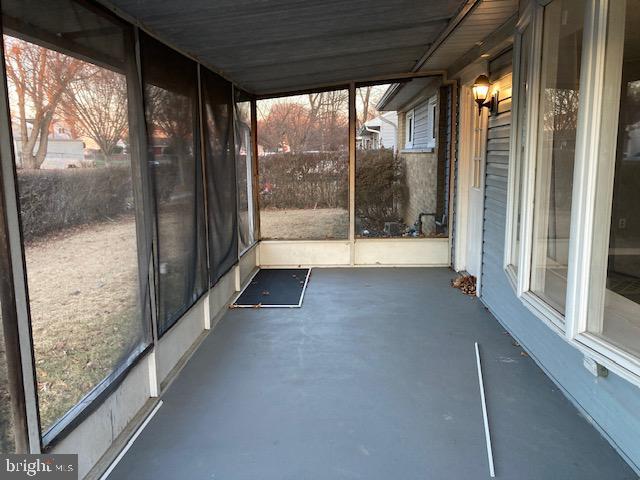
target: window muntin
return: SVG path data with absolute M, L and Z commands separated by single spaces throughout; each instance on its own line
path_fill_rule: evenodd
M 624 2 L 610 4 L 603 101 L 602 126 L 600 137 L 600 151 L 597 157 L 599 182 L 596 192 L 595 226 L 591 264 L 591 292 L 589 296 L 590 306 L 588 310 L 588 331 L 601 337 L 611 344 L 636 356 L 640 356 L 640 215 L 637 207 L 640 202 L 640 60 L 640 35 L 637 26 L 640 21 L 640 0 L 628 0 Z
M 539 109 L 538 141 L 537 145 L 531 279 L 530 289 L 534 294 L 561 314 L 565 313 L 570 226 L 572 206 L 573 176 L 580 87 L 580 69 L 585 8 L 584 0 L 556 0 L 545 7 L 543 33 Z
M 132 32 L 116 21 L 74 2 L 60 0 L 53 9 L 47 2 L 36 1 L 16 2 L 3 2 L 5 58 L 19 201 L 29 295 L 41 427 L 45 437 L 54 436 L 103 389 L 107 387 L 144 350 L 149 340 L 148 325 L 142 312 L 133 188 L 132 160 L 128 140 L 128 96 L 124 45 L 132 40 Z M 51 12 L 43 23 L 41 12 L 46 9 Z
M 508 262 L 517 274 L 519 265 L 521 242 L 521 203 L 525 173 L 526 158 L 525 151 L 527 144 L 527 118 L 529 114 L 528 101 L 531 50 L 532 44 L 532 28 L 529 24 L 520 34 L 519 43 L 519 62 L 517 66 L 518 70 L 518 83 L 516 87 L 517 116 L 515 123 L 516 132 L 515 137 L 515 144 L 513 150 L 515 158 L 511 165 L 514 169 L 515 187 L 513 193 L 511 208 L 512 208 L 512 227 L 510 254 Z
M 147 35 L 140 34 L 141 56 L 149 155 L 157 214 L 157 265 L 156 269 L 158 316 L 158 331 L 160 335 L 167 331 L 187 309 L 194 304 L 207 287 L 207 266 L 204 198 L 198 127 L 198 84 L 196 64 Z
M 262 239 L 304 239 L 309 240 L 346 239 L 349 235 L 348 193 L 349 189 L 348 168 L 348 90 L 336 90 L 257 101 L 258 121 L 257 131 L 258 137 L 260 231 Z

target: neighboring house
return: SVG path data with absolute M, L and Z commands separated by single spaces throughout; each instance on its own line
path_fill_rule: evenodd
M 404 83 L 391 85 L 379 102 L 376 108 L 380 111 L 384 111 L 383 116 L 394 116 L 397 120 L 395 144 L 399 146 L 398 153 L 405 177 L 405 192 L 400 210 L 404 223 L 408 225 L 420 224 L 424 235 L 433 236 L 446 229 L 447 223 L 448 198 L 444 186 L 448 180 L 449 150 L 446 148 L 438 150 L 439 99 L 441 95 L 446 99 L 449 94 L 447 89 L 442 90 L 439 81 L 430 78 L 426 78 Z M 449 132 L 448 127 L 443 133 Z
M 43 169 L 55 169 L 75 167 L 80 167 L 84 159 L 84 143 L 82 139 L 73 137 L 71 130 L 62 120 L 54 119 L 50 126 L 48 138 L 47 151 L 45 159 L 40 168 Z M 17 167 L 22 167 L 22 146 L 23 140 L 21 136 L 19 123 L 14 121 L 12 124 L 12 130 L 15 154 Z M 27 130 L 30 136 L 33 128 L 32 122 L 27 119 Z
M 397 150 L 398 117 L 397 112 L 393 111 L 385 112 L 378 116 L 365 122 L 359 131 L 356 140 L 358 149 L 370 150 L 385 149 L 392 149 L 395 153 Z

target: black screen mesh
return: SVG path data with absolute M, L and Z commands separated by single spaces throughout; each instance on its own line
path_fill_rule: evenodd
M 230 83 L 212 72 L 202 68 L 201 73 L 205 151 L 207 195 L 208 206 L 210 285 L 214 284 L 238 261 L 238 240 L 236 196 L 236 179 L 232 116 L 233 108 L 232 87 Z
M 170 328 L 187 309 L 193 305 L 206 288 L 207 269 L 206 260 L 206 238 L 202 170 L 200 158 L 198 118 L 197 65 L 190 60 L 146 35 L 141 34 L 140 41 L 150 167 L 157 211 L 157 251 L 158 331 L 160 335 Z
M 45 445 L 61 433 L 121 376 L 151 341 L 148 272 L 151 238 L 147 212 L 143 212 L 141 179 L 144 161 L 139 153 L 134 91 L 139 94 L 134 54 L 134 29 L 97 5 L 69 0 L 2 0 L 2 13 L 4 49 L 12 140 L 30 301 L 29 305 L 36 372 L 39 384 L 47 387 L 38 390 L 39 419 Z M 44 248 L 56 254 L 43 255 Z M 48 347 L 53 338 L 57 347 Z M 12 160 L 8 154 L 2 162 Z M 42 132 L 48 132 L 44 143 Z
M 239 245 L 241 253 L 255 243 L 254 223 L 254 210 L 252 181 L 254 172 L 252 132 L 251 125 L 251 100 L 240 91 L 236 91 L 234 123 L 236 159 L 236 171 L 237 183 Z

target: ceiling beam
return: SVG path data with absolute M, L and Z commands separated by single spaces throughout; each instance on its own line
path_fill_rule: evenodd
M 391 73 L 383 75 L 372 75 L 351 79 L 357 86 L 370 84 L 395 83 L 410 80 L 415 78 L 436 77 L 442 77 L 447 74 L 443 69 L 438 71 L 430 71 Z M 350 81 L 341 81 L 337 82 L 331 82 L 312 84 L 307 86 L 303 89 L 295 89 L 295 90 L 283 88 L 266 91 L 256 95 L 256 99 L 264 99 L 303 94 L 315 91 L 336 89 L 337 88 L 347 88 Z

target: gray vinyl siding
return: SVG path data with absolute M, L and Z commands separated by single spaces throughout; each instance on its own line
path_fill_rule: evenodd
M 435 148 L 435 143 L 432 135 L 433 133 L 433 116 L 430 110 L 431 110 L 428 99 L 414 108 L 414 132 L 413 149 L 420 149 Z
M 640 388 L 611 373 L 607 378 L 595 378 L 584 368 L 582 354 L 529 311 L 516 296 L 503 269 L 503 261 L 507 196 L 508 155 L 511 118 L 510 99 L 502 99 L 500 114 L 490 117 L 487 150 L 482 279 L 481 299 L 503 326 L 512 334 L 531 356 L 561 388 L 570 400 L 580 408 L 637 471 L 640 464 Z M 501 62 L 499 75 L 492 75 L 492 83 L 504 75 L 505 64 Z

